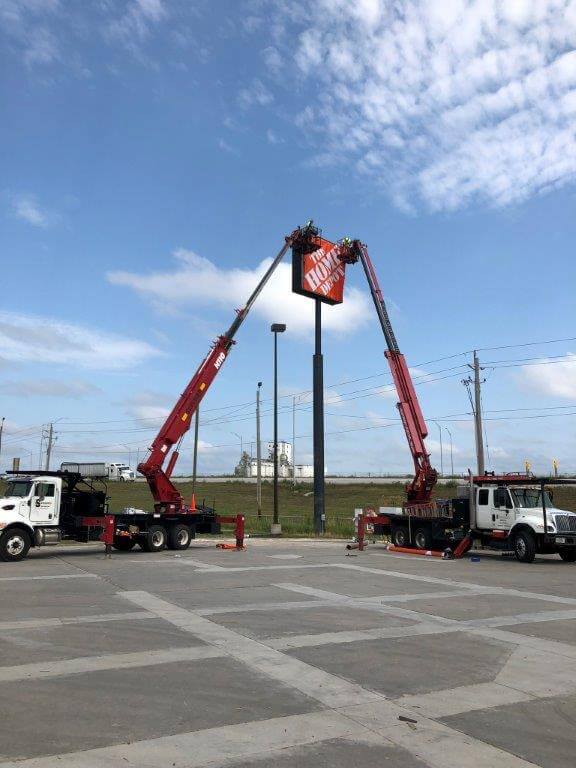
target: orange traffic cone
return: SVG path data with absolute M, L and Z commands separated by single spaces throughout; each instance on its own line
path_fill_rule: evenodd
M 192 511 L 196 511 L 196 507 L 195 494 L 192 494 L 192 498 L 190 504 L 190 510 Z

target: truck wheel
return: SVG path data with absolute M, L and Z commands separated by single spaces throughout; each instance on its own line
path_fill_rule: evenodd
M 167 544 L 169 549 L 174 550 L 184 550 L 188 548 L 192 540 L 191 530 L 189 526 L 183 524 L 179 524 L 172 527 L 168 532 L 168 539 Z
M 392 532 L 392 539 L 394 546 L 405 547 L 410 546 L 408 529 L 402 525 L 397 527 L 393 527 Z
M 155 525 L 151 527 L 144 533 L 141 545 L 144 550 L 148 552 L 159 552 L 166 548 L 167 540 L 167 536 L 165 528 L 163 526 Z
M 129 551 L 133 549 L 136 544 L 136 541 L 130 537 L 122 536 L 114 537 L 113 546 L 114 549 L 120 551 Z
M 7 562 L 14 562 L 19 561 L 25 558 L 31 546 L 31 539 L 29 534 L 23 529 L 14 528 L 4 532 L 0 539 L 0 560 Z
M 565 549 L 560 549 L 559 554 L 562 560 L 566 562 L 576 562 L 576 548 L 567 548 Z
M 528 531 L 521 531 L 516 534 L 514 541 L 514 547 L 516 559 L 520 562 L 529 563 L 534 561 L 536 553 L 536 543 L 533 535 Z
M 418 549 L 429 550 L 432 548 L 432 536 L 430 530 L 426 528 L 420 528 L 415 531 L 414 537 L 414 541 L 415 545 Z

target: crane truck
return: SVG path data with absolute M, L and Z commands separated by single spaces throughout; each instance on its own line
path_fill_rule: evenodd
M 366 516 L 361 514 L 358 521 L 359 548 L 364 549 L 366 523 L 368 519 L 376 535 L 388 535 L 396 547 L 430 552 L 435 550 L 459 557 L 473 547 L 513 553 L 520 562 L 532 562 L 537 554 L 558 554 L 566 562 L 576 562 L 576 513 L 556 508 L 553 503 L 552 485 L 576 485 L 576 479 L 540 478 L 515 473 L 502 475 L 490 473 L 470 478 L 469 483 L 459 487 L 457 499 L 440 500 L 432 498 L 438 472 L 432 467 L 425 443 L 428 431 L 407 363 L 399 348 L 375 270 L 366 245 L 359 240 L 344 238 L 340 244 L 340 258 L 348 263 L 361 262 L 387 347 L 385 352 L 398 396 L 397 405 L 415 468 L 414 478 L 406 487 L 406 501 L 401 507 L 384 506 Z
M 243 307 L 236 311 L 236 316 L 227 331 L 217 338 L 209 352 L 198 368 L 160 429 L 138 471 L 145 477 L 154 501 L 153 511 L 130 508 L 110 513 L 105 483 L 106 476 L 95 476 L 93 465 L 64 464 L 59 472 L 21 471 L 8 473 L 10 478 L 0 502 L 0 561 L 18 561 L 25 558 L 31 548 L 67 540 L 83 542 L 103 541 L 107 548 L 128 551 L 138 544 L 145 551 L 153 552 L 162 550 L 166 547 L 176 550 L 186 549 L 197 533 L 219 534 L 223 523 L 234 523 L 237 547 L 243 546 L 244 516 L 224 517 L 205 505 L 186 501 L 171 479 L 179 454 L 179 447 L 193 420 L 194 414 L 223 365 L 235 341 L 235 337 L 251 308 L 288 250 L 308 235 L 309 225 L 297 228 L 285 238 L 285 242 Z

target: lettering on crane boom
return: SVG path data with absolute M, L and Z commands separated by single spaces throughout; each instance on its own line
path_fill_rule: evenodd
M 220 352 L 214 363 L 215 370 L 219 370 L 219 369 L 226 358 L 226 355 L 222 352 Z
M 320 237 L 316 237 L 313 242 L 307 243 L 304 247 L 296 246 L 293 250 L 293 291 L 302 295 L 319 299 L 330 304 L 338 304 L 343 302 L 345 275 L 345 263 L 339 258 L 339 246 Z

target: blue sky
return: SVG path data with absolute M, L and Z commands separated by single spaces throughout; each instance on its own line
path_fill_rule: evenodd
M 440 4 L 367 0 L 235 0 L 133 0 L 84 3 L 61 0 L 0 0 L 2 122 L 0 203 L 3 288 L 0 306 L 0 415 L 6 416 L 2 465 L 15 456 L 37 463 L 42 424 L 56 421 L 56 459 L 125 459 L 143 454 L 157 427 L 218 334 L 224 330 L 288 232 L 312 216 L 332 240 L 349 234 L 367 243 L 390 307 L 400 345 L 412 367 L 429 425 L 432 460 L 440 466 L 438 423 L 443 430 L 445 469 L 451 430 L 457 471 L 473 465 L 473 436 L 464 379 L 474 347 L 485 365 L 484 407 L 491 467 L 517 471 L 528 458 L 535 470 L 547 471 L 556 457 L 563 472 L 576 471 L 575 181 L 576 177 L 576 0 L 447 2 Z M 381 335 L 359 268 L 349 270 L 345 305 L 324 310 L 328 470 L 337 473 L 410 471 L 410 459 L 398 421 Z M 201 472 L 231 471 L 242 443 L 254 441 L 253 399 L 257 381 L 264 381 L 264 438 L 271 435 L 271 321 L 286 322 L 289 331 L 280 339 L 282 395 L 306 392 L 311 385 L 313 303 L 290 295 L 288 261 L 256 306 L 203 406 Z M 312 428 L 309 395 L 300 394 L 297 406 L 297 458 L 310 462 Z M 291 397 L 284 397 L 280 436 L 292 439 Z M 186 440 L 180 469 L 190 467 L 190 440 Z

